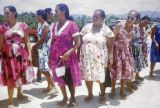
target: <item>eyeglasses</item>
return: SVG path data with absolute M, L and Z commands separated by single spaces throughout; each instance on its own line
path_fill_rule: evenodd
M 94 15 L 93 18 L 100 19 L 101 17 L 97 15 Z
M 129 15 L 127 19 L 134 20 L 137 18 L 130 16 Z

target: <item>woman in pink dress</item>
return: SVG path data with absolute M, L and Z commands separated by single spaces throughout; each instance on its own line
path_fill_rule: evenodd
M 71 97 L 69 101 L 69 105 L 73 106 L 75 103 L 75 87 L 81 85 L 81 78 L 80 69 L 79 67 L 77 55 L 75 51 L 80 45 L 80 41 L 79 30 L 75 22 L 71 21 L 69 15 L 69 10 L 67 5 L 65 4 L 58 4 L 55 9 L 55 14 L 58 20 L 59 21 L 55 23 L 52 30 L 53 37 L 52 38 L 52 42 L 50 54 L 50 65 L 52 69 L 54 80 L 59 83 L 58 84 L 60 87 L 63 97 L 62 101 L 59 102 L 61 105 L 66 103 L 68 99 L 65 86 L 67 83 L 71 96 Z M 65 73 L 68 74 L 69 79 L 73 79 L 70 82 L 66 81 L 64 77 L 65 76 L 59 77 L 58 78 L 55 70 L 59 63 L 61 64 L 59 65 L 64 65 L 65 63 L 66 67 L 70 70 Z M 70 73 L 67 73 L 68 72 Z
M 133 73 L 133 57 L 131 53 L 131 41 L 133 37 L 134 31 L 134 26 L 133 24 L 135 20 L 134 14 L 133 16 L 131 12 L 128 14 L 128 18 L 125 24 L 120 24 L 116 25 L 116 26 L 113 32 L 114 32 L 115 36 L 115 41 L 113 47 L 113 65 L 111 71 L 112 83 L 112 87 L 111 98 L 114 98 L 115 94 L 115 88 L 116 80 L 121 80 L 121 82 L 120 95 L 122 99 L 126 99 L 126 97 L 124 87 L 125 81 L 130 81 L 132 77 Z
M 9 107 L 13 105 L 13 98 L 14 88 L 18 88 L 17 97 L 18 98 L 22 99 L 23 98 L 27 98 L 27 96 L 23 95 L 21 90 L 22 86 L 22 85 L 27 83 L 26 74 L 27 73 L 25 73 L 28 68 L 31 61 L 31 54 L 28 37 L 26 34 L 26 29 L 27 31 L 28 27 L 25 23 L 19 22 L 16 20 L 17 14 L 16 8 L 12 6 L 8 6 L 4 7 L 4 13 L 6 21 L 7 22 L 2 25 L 3 30 L 0 34 L 2 34 L 4 38 L 4 44 L 2 50 L 2 60 L 3 58 L 2 64 L 3 70 L 2 74 L 3 78 L 3 82 L 2 84 L 7 86 L 8 88 L 9 103 Z

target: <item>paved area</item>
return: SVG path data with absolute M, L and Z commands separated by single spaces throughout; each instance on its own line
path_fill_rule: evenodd
M 94 98 L 90 103 L 86 103 L 85 104 L 84 99 L 87 94 L 87 90 L 84 81 L 83 82 L 82 86 L 78 87 L 76 90 L 76 108 L 160 108 L 160 101 L 159 103 L 160 97 L 160 91 L 159 93 L 160 87 L 160 64 L 157 64 L 155 68 L 155 77 L 153 78 L 149 78 L 148 75 L 149 71 L 149 67 L 145 68 L 140 74 L 145 78 L 143 82 L 138 86 L 138 90 L 134 91 L 135 92 L 131 94 L 127 93 L 127 99 L 122 101 L 119 95 L 119 83 L 117 84 L 116 88 L 117 95 L 116 99 L 111 99 L 110 100 L 109 95 L 111 88 L 107 88 L 106 91 L 106 97 L 107 99 L 105 103 L 99 103 L 98 98 L 99 100 L 99 87 L 97 83 L 94 83 L 93 90 Z M 42 93 L 42 89 L 46 87 L 48 85 L 44 77 L 41 83 L 36 82 L 28 85 L 23 86 L 23 92 L 30 98 L 27 100 L 17 100 L 16 97 L 16 91 L 15 89 L 14 98 L 15 105 L 19 108 L 32 108 L 30 107 L 39 108 L 65 108 L 69 107 L 67 105 L 63 106 L 61 106 L 57 105 L 57 102 L 62 99 L 62 94 L 61 94 L 59 89 L 58 88 L 59 93 L 56 95 L 49 95 Z M 7 108 L 7 96 L 8 98 L 7 92 L 7 88 L 5 87 L 1 87 L 0 85 L 0 108 Z M 35 70 L 36 72 L 36 67 Z
M 93 92 L 95 96 L 93 100 L 89 103 L 85 103 L 84 100 L 84 99 L 87 94 L 87 90 L 85 86 L 84 81 L 82 86 L 77 88 L 76 93 L 76 99 L 77 105 L 76 103 L 76 108 L 160 108 L 160 101 L 159 103 L 160 97 L 159 91 L 160 87 L 160 64 L 157 64 L 156 68 L 155 69 L 155 78 L 149 78 L 148 75 L 149 67 L 145 68 L 141 74 L 142 75 L 145 77 L 144 81 L 139 85 L 138 90 L 131 94 L 127 93 L 127 99 L 125 100 L 121 100 L 119 94 L 119 82 L 117 85 L 117 95 L 116 99 L 111 99 L 109 98 L 109 94 L 111 89 L 109 88 L 106 89 L 106 97 L 107 99 L 105 103 L 99 103 L 98 99 L 99 99 L 98 95 L 99 91 L 99 87 L 97 83 L 94 83 Z M 57 105 L 57 102 L 62 99 L 62 96 L 60 92 L 56 95 L 53 95 L 53 96 L 42 93 L 42 89 L 48 85 L 44 77 L 43 80 L 41 83 L 36 82 L 32 84 L 23 86 L 23 92 L 30 98 L 27 100 L 17 100 L 16 97 L 16 92 L 14 93 L 14 97 L 15 105 L 19 108 L 28 108 L 32 107 L 37 108 L 65 108 L 69 107 L 67 105 L 62 107 L 62 106 Z M 7 108 L 7 91 L 6 87 L 0 87 L 0 108 Z

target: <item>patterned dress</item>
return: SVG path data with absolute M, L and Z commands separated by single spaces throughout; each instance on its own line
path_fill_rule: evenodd
M 111 69 L 111 75 L 112 79 L 117 80 L 125 79 L 126 80 L 130 80 L 132 78 L 133 72 L 133 63 L 134 63 L 132 54 L 131 53 L 130 46 L 130 42 L 131 42 L 134 31 L 133 29 L 132 31 L 128 33 L 124 28 L 122 25 L 119 32 L 119 34 L 116 38 L 113 46 L 113 65 Z
M 92 28 L 93 24 L 88 24 L 83 28 L 81 32 L 86 32 L 86 33 L 82 38 L 82 43 L 80 53 L 80 63 L 82 74 L 82 78 L 87 81 L 97 81 L 104 82 L 105 80 L 105 67 L 107 66 L 108 56 L 107 44 L 106 43 L 107 37 L 114 37 L 114 35 L 112 31 L 105 25 L 103 25 L 100 31 L 101 32 L 96 33 L 92 33 Z
M 138 26 L 140 25 L 136 25 L 134 30 L 135 32 L 134 31 L 134 36 L 132 42 L 132 51 L 134 59 L 134 63 L 135 61 L 134 66 L 134 72 L 137 72 L 135 73 L 140 72 L 141 72 L 144 66 L 144 56 L 142 50 L 143 46 L 142 48 L 143 44 L 142 40 L 143 40 L 141 36 L 142 36 L 140 27 Z
M 141 32 L 142 46 L 143 60 L 143 66 L 144 68 L 148 66 L 148 58 L 144 56 L 146 55 L 147 56 L 149 52 L 148 48 L 147 37 L 145 31 L 144 27 L 143 29 L 142 27 Z
M 25 23 L 19 22 L 17 22 L 14 26 L 10 28 L 7 24 L 4 24 L 3 27 L 4 43 L 2 53 L 2 70 L 1 83 L 2 85 L 6 85 L 10 87 L 19 87 L 23 84 L 27 83 L 26 76 L 26 72 L 29 66 L 28 56 L 28 52 L 24 43 L 24 34 L 28 27 Z
M 156 49 L 154 41 L 152 41 L 151 47 L 150 60 L 150 61 L 154 63 L 159 62 L 160 62 L 160 48 L 158 49 Z M 160 47 L 160 23 L 157 27 L 157 30 L 155 34 L 155 39 L 159 45 Z
M 79 35 L 79 30 L 75 22 L 74 22 L 67 20 L 64 25 L 59 29 L 61 30 L 57 30 L 58 22 L 54 24 L 52 31 L 53 35 L 53 37 L 52 37 L 55 41 L 51 46 L 50 58 L 50 62 L 52 69 L 52 71 L 55 82 L 58 82 L 59 87 L 60 86 L 64 86 L 66 83 L 63 77 L 57 77 L 56 73 L 55 72 L 56 67 L 60 60 L 60 56 L 61 56 L 66 52 L 73 47 L 73 37 Z M 74 86 L 80 86 L 81 84 L 81 77 L 79 65 L 77 56 L 76 52 L 72 52 L 72 53 L 69 57 L 65 62 L 65 64 L 71 71 L 71 76 L 73 81 L 72 81 Z
M 46 72 L 50 71 L 49 64 L 48 66 L 49 60 L 49 54 L 51 41 L 51 37 L 50 32 L 49 32 L 44 43 L 43 44 L 39 46 L 37 50 L 38 50 L 39 64 L 39 70 L 42 72 Z M 42 31 L 45 26 L 50 26 L 46 23 L 48 22 L 44 22 L 41 26 L 41 24 L 38 25 L 38 31 L 37 29 L 38 33 L 38 38 L 41 39 L 42 37 Z

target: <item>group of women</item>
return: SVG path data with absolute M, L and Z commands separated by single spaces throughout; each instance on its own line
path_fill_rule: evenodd
M 149 23 L 150 19 L 149 17 L 145 17 L 142 19 L 140 19 L 140 13 L 135 10 L 131 10 L 128 15 L 126 22 L 117 24 L 112 32 L 108 26 L 104 22 L 106 16 L 104 11 L 100 9 L 96 9 L 93 14 L 92 18 L 93 22 L 83 27 L 83 28 L 79 33 L 79 28 L 70 16 L 69 10 L 66 4 L 61 3 L 55 6 L 55 15 L 57 22 L 52 23 L 52 18 L 53 14 L 50 8 L 43 10 L 38 10 L 36 13 L 36 17 L 38 24 L 37 30 L 38 34 L 38 40 L 32 48 L 31 51 L 29 40 L 27 34 L 28 25 L 24 23 L 17 20 L 17 12 L 15 6 L 8 6 L 4 7 L 4 14 L 6 22 L 0 26 L 0 50 L 1 58 L 0 85 L 7 85 L 8 89 L 8 93 L 9 99 L 8 103 L 11 108 L 13 107 L 13 96 L 14 88 L 16 87 L 18 91 L 17 97 L 18 99 L 29 98 L 23 94 L 21 90 L 22 85 L 28 83 L 26 79 L 26 74 L 28 67 L 32 67 L 32 61 L 31 54 L 38 55 L 39 64 L 38 68 L 39 72 L 43 74 L 46 77 L 48 84 L 47 88 L 41 91 L 49 94 L 58 92 L 54 83 L 58 81 L 63 98 L 59 103 L 60 105 L 65 104 L 69 101 L 69 106 L 75 106 L 75 87 L 82 85 L 81 79 L 85 80 L 86 85 L 88 92 L 88 94 L 84 100 L 86 102 L 90 102 L 93 98 L 93 94 L 92 90 L 93 82 L 99 82 L 100 91 L 99 96 L 101 101 L 105 101 L 105 88 L 104 84 L 106 71 L 107 66 L 110 70 L 111 80 L 112 89 L 110 95 L 111 98 L 115 98 L 116 91 L 115 87 L 117 79 L 121 81 L 120 95 L 122 99 L 126 99 L 125 90 L 125 81 L 129 92 L 133 93 L 132 89 L 137 89 L 138 80 L 143 80 L 139 73 L 146 65 L 144 61 L 146 60 L 148 55 L 145 33 L 143 29 Z M 153 77 L 153 69 L 156 62 L 159 62 L 160 58 L 160 51 L 159 47 L 160 41 L 158 36 L 160 35 L 159 31 L 160 26 L 154 28 L 152 34 L 151 61 L 151 65 L 150 76 Z M 57 73 L 57 68 L 61 67 L 65 66 L 65 72 L 63 76 L 59 76 Z M 66 89 L 66 85 L 68 86 L 70 93 L 70 99 L 68 99 Z M 53 78 L 50 73 L 52 70 Z

